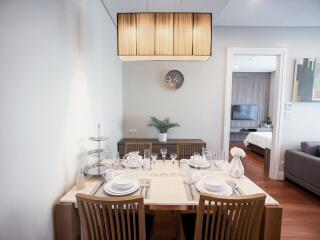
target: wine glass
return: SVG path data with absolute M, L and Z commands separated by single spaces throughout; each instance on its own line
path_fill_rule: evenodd
M 156 160 L 158 156 L 158 154 L 154 153 L 151 154 L 152 163 L 155 164 L 156 162 Z
M 175 153 L 172 153 L 171 152 L 170 157 L 171 158 L 173 165 L 177 157 L 177 154 Z
M 165 160 L 167 152 L 167 148 L 161 148 L 160 151 L 161 155 L 162 155 L 163 162 L 164 164 Z

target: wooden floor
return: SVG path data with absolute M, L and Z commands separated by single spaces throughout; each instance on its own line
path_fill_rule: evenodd
M 243 162 L 245 169 L 245 174 L 258 185 L 276 199 L 283 207 L 283 215 L 281 239 L 286 240 L 320 240 L 320 198 L 305 190 L 295 184 L 288 181 L 277 181 L 269 179 L 264 173 L 263 162 L 263 157 L 249 150 L 246 150 L 247 156 Z
M 320 240 L 320 198 L 304 190 L 293 183 L 286 181 L 277 181 L 269 179 L 264 173 L 263 162 L 263 157 L 249 150 L 246 150 L 247 156 L 243 162 L 245 169 L 245 174 L 263 189 L 275 198 L 283 206 L 283 216 L 281 240 Z M 154 230 L 154 239 L 175 239 L 176 227 L 175 217 L 173 213 L 169 212 L 164 212 L 156 216 Z

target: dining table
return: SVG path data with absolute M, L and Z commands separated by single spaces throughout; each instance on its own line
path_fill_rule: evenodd
M 147 169 L 140 168 L 136 169 L 131 169 L 125 168 L 121 165 L 114 167 L 114 175 L 125 174 L 131 174 L 139 181 L 141 187 L 129 195 L 143 195 L 146 211 L 156 212 L 159 211 L 175 211 L 178 218 L 179 213 L 196 211 L 199 200 L 200 193 L 198 185 L 196 183 L 204 177 L 209 175 L 220 181 L 224 181 L 232 186 L 234 195 L 242 196 L 260 193 L 265 193 L 266 197 L 264 211 L 260 233 L 260 239 L 267 240 L 275 240 L 280 239 L 282 214 L 282 208 L 279 202 L 262 189 L 245 175 L 239 178 L 234 178 L 229 175 L 229 164 L 227 161 L 221 169 L 209 168 L 202 169 L 183 166 L 176 161 L 168 160 L 157 160 Z M 106 182 L 102 177 L 93 177 L 86 176 L 84 187 L 79 190 L 75 184 L 65 194 L 55 202 L 53 211 L 54 215 L 53 221 L 54 227 L 54 235 L 57 240 L 81 240 L 81 231 L 76 199 L 76 194 L 79 193 L 102 197 L 111 197 L 104 189 Z M 194 183 L 185 182 L 187 174 L 194 179 Z M 177 234 L 177 239 L 181 238 L 181 234 Z M 111 161 L 106 160 L 106 164 Z

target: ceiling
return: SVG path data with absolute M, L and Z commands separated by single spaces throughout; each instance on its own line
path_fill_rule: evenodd
M 272 72 L 276 70 L 276 64 L 277 60 L 276 56 L 236 56 L 234 57 L 233 68 L 233 72 Z
M 171 12 L 175 11 L 196 12 L 212 12 L 214 16 L 213 20 L 214 26 L 261 26 L 284 27 L 293 27 L 320 26 L 320 0 L 182 0 L 182 10 L 181 7 L 181 0 L 104 0 L 109 9 L 114 20 L 116 20 L 116 12 L 141 12 L 150 11 L 157 12 L 166 11 Z

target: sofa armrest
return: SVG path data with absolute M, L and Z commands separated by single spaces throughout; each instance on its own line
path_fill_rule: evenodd
M 299 150 L 287 150 L 285 154 L 285 160 L 284 169 L 285 175 L 290 175 L 302 180 L 303 181 L 309 184 L 320 188 L 320 157 L 314 156 L 303 152 Z

